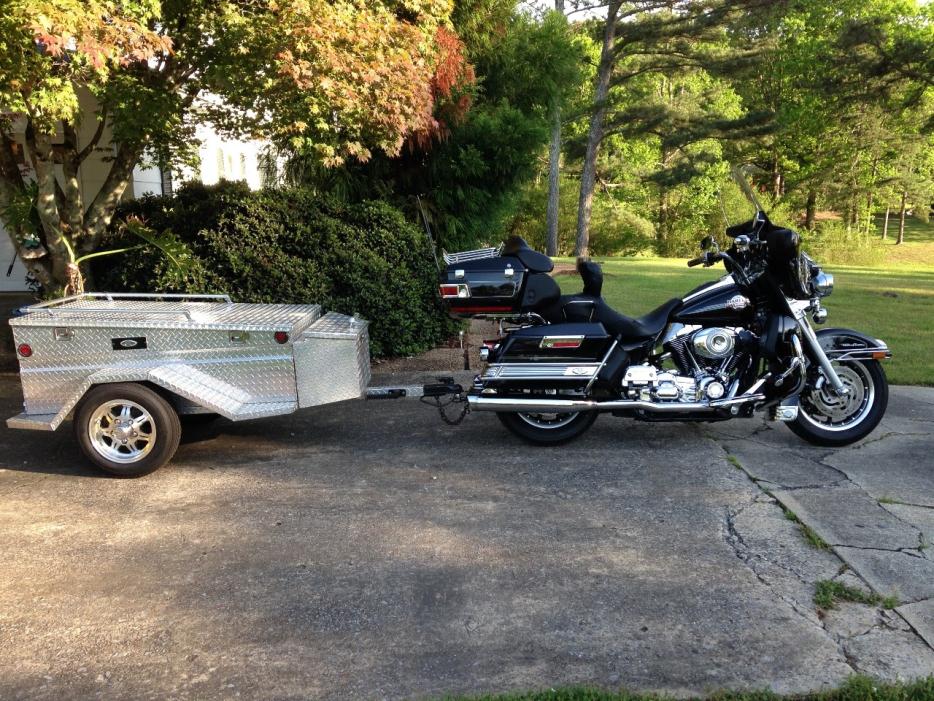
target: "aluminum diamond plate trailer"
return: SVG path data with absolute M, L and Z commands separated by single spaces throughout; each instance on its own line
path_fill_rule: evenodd
M 69 417 L 73 417 L 76 437 L 85 455 L 100 468 L 117 475 L 136 476 L 150 472 L 170 460 L 179 443 L 181 414 L 217 414 L 235 421 L 289 413 L 298 409 L 365 396 L 370 376 L 367 321 L 332 312 L 323 315 L 320 305 L 254 304 L 233 303 L 227 295 L 156 295 L 99 293 L 74 296 L 25 307 L 10 321 L 19 359 L 25 411 L 7 421 L 9 428 L 54 430 Z M 404 396 L 407 391 L 385 389 L 377 396 Z

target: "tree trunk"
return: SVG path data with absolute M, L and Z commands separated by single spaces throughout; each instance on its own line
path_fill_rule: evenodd
M 556 104 L 553 109 L 551 142 L 549 152 L 549 168 L 547 216 L 546 254 L 552 257 L 558 254 L 558 234 L 560 195 L 559 191 L 561 144 L 561 115 L 560 106 Z
M 552 128 L 549 155 L 549 184 L 547 210 L 546 254 L 550 256 L 558 255 L 558 231 L 560 196 L 559 188 L 560 174 L 561 140 L 561 113 L 560 104 L 556 101 L 552 110 Z M 555 0 L 555 10 L 563 15 L 564 11 L 564 0 Z
M 898 245 L 904 243 L 904 236 L 907 205 L 907 192 L 903 191 L 901 198 L 900 210 L 899 229 L 896 244 Z
M 888 204 L 886 207 L 882 232 L 882 239 L 886 240 L 887 238 L 889 226 L 890 213 L 891 209 Z
M 668 238 L 669 218 L 669 195 L 667 187 L 663 185 L 660 186 L 658 216 L 658 226 L 656 234 L 657 247 L 659 254 L 663 255 L 667 253 L 667 248 L 665 244 Z
M 772 163 L 772 171 L 771 175 L 772 185 L 772 197 L 777 200 L 782 195 L 782 178 L 780 170 L 780 165 L 778 155 L 774 153 Z
M 16 160 L 14 149 L 16 147 L 13 140 L 8 134 L 0 132 L 0 214 L 10 239 L 18 256 L 26 268 L 44 288 L 54 287 L 52 277 L 51 260 L 46 249 L 40 242 L 27 248 L 25 241 L 28 236 L 36 236 L 38 232 L 26 230 L 20 222 L 8 221 L 3 214 L 16 200 L 28 197 L 20 167 Z
M 812 188 L 808 190 L 806 205 L 805 229 L 813 230 L 815 225 L 816 211 L 816 200 L 817 194 L 815 190 Z
M 142 154 L 143 147 L 120 144 L 108 175 L 84 216 L 84 225 L 79 247 L 80 253 L 89 253 L 96 250 L 115 212 L 117 206 L 132 177 L 132 173 Z
M 593 196 L 596 178 L 596 163 L 599 146 L 603 136 L 603 125 L 606 112 L 606 99 L 608 94 L 610 79 L 615 59 L 614 54 L 614 45 L 617 13 L 621 4 L 620 0 L 612 0 L 609 4 L 606 24 L 604 33 L 594 99 L 594 111 L 591 117 L 582 171 L 578 211 L 575 252 L 575 256 L 587 256 L 589 249 L 589 233 Z

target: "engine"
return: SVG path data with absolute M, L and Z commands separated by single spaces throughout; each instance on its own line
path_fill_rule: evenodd
M 628 398 L 657 402 L 697 402 L 706 399 L 721 399 L 726 393 L 726 386 L 717 376 L 702 374 L 698 376 L 684 375 L 674 371 L 660 370 L 649 364 L 631 366 L 627 369 L 623 379 L 623 390 Z
M 648 363 L 627 368 L 622 383 L 623 390 L 628 398 L 657 402 L 697 402 L 720 399 L 726 397 L 733 380 L 733 374 L 749 356 L 743 350 L 753 337 L 749 332 L 717 327 L 713 328 L 682 327 L 663 344 L 663 349 L 671 358 L 677 369 L 661 369 Z

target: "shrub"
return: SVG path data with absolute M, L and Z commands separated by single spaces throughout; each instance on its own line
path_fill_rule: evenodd
M 436 293 L 437 273 L 428 238 L 391 206 L 377 201 L 349 204 L 322 199 L 300 189 L 251 191 L 241 183 L 222 183 L 216 186 L 186 185 L 172 197 L 146 197 L 122 205 L 108 238 L 108 248 L 132 244 L 121 231 L 119 220 L 135 214 L 156 231 L 170 230 L 190 247 L 197 261 L 186 283 L 174 284 L 159 253 L 141 249 L 115 257 L 98 258 L 92 271 L 96 288 L 118 291 L 226 292 L 244 302 L 318 303 L 328 309 L 369 319 L 371 350 L 374 356 L 413 354 L 434 346 L 454 329 L 442 309 Z
M 802 229 L 802 248 L 820 263 L 865 266 L 879 265 L 883 262 L 885 253 L 883 246 L 875 237 L 855 231 L 848 232 L 842 224 L 834 222 L 823 222 L 812 233 Z

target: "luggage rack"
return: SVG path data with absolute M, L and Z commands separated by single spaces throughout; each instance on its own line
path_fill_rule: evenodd
M 442 256 L 446 264 L 450 265 L 468 261 L 479 260 L 489 258 L 494 258 L 500 255 L 502 249 L 502 245 L 495 247 L 490 247 L 461 252 L 451 253 L 443 252 Z
M 143 311 L 139 306 L 133 306 L 133 303 L 146 302 L 194 302 L 233 305 L 232 299 L 227 294 L 183 294 L 171 293 L 163 294 L 141 293 L 96 293 L 92 292 L 74 295 L 28 306 L 19 309 L 19 316 L 43 312 L 50 317 L 62 314 L 126 313 L 131 314 Z M 146 314 L 184 315 L 189 321 L 193 321 L 190 309 L 182 307 L 172 307 L 166 308 L 148 307 L 144 310 Z M 110 303 L 117 301 L 125 301 L 130 304 L 121 307 L 108 304 L 97 306 L 90 304 L 96 301 Z

